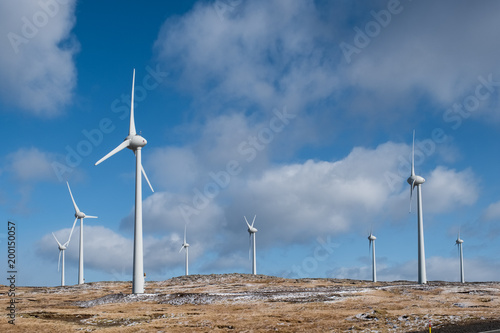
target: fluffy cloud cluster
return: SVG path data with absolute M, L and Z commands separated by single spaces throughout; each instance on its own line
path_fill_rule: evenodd
M 72 95 L 72 91 L 76 83 L 76 71 L 73 57 L 80 47 L 70 33 L 75 23 L 75 1 L 51 0 L 32 1 L 28 0 L 19 1 L 1 1 L 0 6 L 0 30 L 6 34 L 0 39 L 0 71 L 2 78 L 0 85 L 0 92 L 2 99 L 8 103 L 34 114 L 46 116 L 52 116 L 61 112 L 60 108 L 70 102 Z
M 373 149 L 355 147 L 345 158 L 335 161 L 307 161 L 299 163 L 272 166 L 257 174 L 243 174 L 230 178 L 227 187 L 220 187 L 215 197 L 204 193 L 203 182 L 198 180 L 189 181 L 192 187 L 174 186 L 179 192 L 160 190 L 144 200 L 144 227 L 146 233 L 182 234 L 184 223 L 188 225 L 189 238 L 205 251 L 213 251 L 222 256 L 237 251 L 245 255 L 247 236 L 243 215 L 250 217 L 257 215 L 256 226 L 261 230 L 258 235 L 260 248 L 268 248 L 313 242 L 320 235 L 339 235 L 359 228 L 368 230 L 371 226 L 389 223 L 398 224 L 407 219 L 409 202 L 409 187 L 404 177 L 396 187 L 389 183 L 384 175 L 389 171 L 397 172 L 400 165 L 400 157 L 406 155 L 410 148 L 406 145 L 387 142 Z M 452 211 L 457 206 L 471 206 L 477 199 L 479 190 L 477 177 L 469 170 L 459 171 L 439 166 L 430 173 L 424 186 L 424 203 L 427 215 Z M 150 159 L 148 167 L 158 171 L 163 164 L 165 153 L 187 157 L 188 161 L 194 158 L 189 151 L 168 148 L 157 151 Z M 163 177 L 186 179 L 186 172 L 181 168 L 166 168 Z M 127 230 L 133 230 L 133 210 L 122 222 L 122 227 Z M 195 176 L 205 175 L 210 171 L 199 168 Z M 461 179 L 462 186 L 457 186 L 453 179 Z

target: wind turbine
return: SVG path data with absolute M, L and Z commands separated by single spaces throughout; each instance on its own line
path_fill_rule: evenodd
M 418 283 L 423 284 L 427 283 L 426 274 L 425 255 L 424 244 L 423 221 L 422 207 L 421 186 L 426 180 L 422 177 L 415 174 L 414 167 L 414 163 L 415 131 L 413 131 L 413 146 L 412 151 L 411 174 L 407 181 L 411 185 L 410 192 L 410 213 L 411 211 L 411 203 L 413 190 L 416 186 L 417 190 L 417 200 L 418 222 Z
M 460 237 L 460 231 L 459 231 L 456 242 L 455 242 L 458 247 L 460 259 L 460 273 L 461 283 L 463 283 L 465 282 L 464 275 L 463 256 L 463 242 L 464 242 Z
M 75 220 L 69 236 L 67 241 L 63 244 L 60 243 L 56 237 L 54 233 L 52 233 L 52 234 L 58 245 L 59 251 L 58 268 L 58 272 L 60 267 L 61 259 L 61 255 L 62 253 L 61 278 L 61 286 L 65 286 L 65 255 L 64 251 L 66 250 L 68 245 L 69 245 L 70 241 L 76 222 L 76 220 Z
M 80 229 L 79 252 L 79 261 L 78 280 L 78 284 L 83 284 L 84 282 L 83 256 L 83 219 L 86 218 L 97 218 L 97 216 L 89 216 L 84 213 L 80 211 L 75 201 L 73 196 L 68 182 L 67 181 L 67 186 L 74 206 L 75 212 L 75 220 L 74 225 L 79 218 L 80 222 Z
M 180 249 L 179 253 L 184 249 L 186 250 L 185 259 L 185 274 L 186 276 L 189 275 L 188 272 L 188 251 L 189 245 L 186 241 L 186 229 L 187 225 L 185 225 L 184 236 L 184 241 Z
M 247 224 L 248 227 L 249 237 L 250 242 L 253 234 L 253 249 L 252 268 L 252 274 L 256 275 L 256 244 L 255 235 L 258 230 L 255 228 L 254 227 L 254 223 L 256 218 L 256 214 L 251 225 L 248 222 L 245 216 L 244 216 L 246 224 Z M 252 246 L 251 243 L 250 246 Z
M 129 133 L 123 142 L 94 164 L 97 165 L 122 150 L 128 148 L 134 152 L 136 159 L 136 171 L 135 176 L 136 180 L 135 189 L 135 212 L 134 235 L 133 275 L 133 293 L 135 294 L 144 293 L 144 281 L 143 258 L 143 243 L 142 220 L 142 182 L 141 171 L 144 176 L 152 191 L 154 191 L 145 172 L 141 162 L 141 149 L 147 144 L 147 140 L 140 135 L 137 135 L 134 118 L 134 96 L 135 70 L 134 68 L 133 73 L 130 120 Z
M 373 282 L 377 282 L 376 273 L 376 268 L 375 249 L 375 242 L 376 238 L 371 231 L 369 237 L 368 235 L 369 245 L 369 249 L 372 248 L 372 280 Z

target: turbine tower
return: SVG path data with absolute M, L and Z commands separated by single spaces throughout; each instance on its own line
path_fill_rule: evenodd
M 136 159 L 136 169 L 135 176 L 136 180 L 135 187 L 135 212 L 134 235 L 133 271 L 133 293 L 136 294 L 144 293 L 144 281 L 143 258 L 143 243 L 142 220 L 142 182 L 141 171 L 144 176 L 152 191 L 154 191 L 144 170 L 141 160 L 141 149 L 147 144 L 147 140 L 136 133 L 134 117 L 134 95 L 135 73 L 135 68 L 133 74 L 130 120 L 129 133 L 123 142 L 94 164 L 97 165 L 122 150 L 128 148 L 134 152 Z
M 254 223 L 256 218 L 256 214 L 251 225 L 250 225 L 247 220 L 245 216 L 244 215 L 245 221 L 248 227 L 249 237 L 249 241 L 251 242 L 252 236 L 253 234 L 253 249 L 252 268 L 252 274 L 254 275 L 258 274 L 256 272 L 256 244 L 255 235 L 258 230 L 254 227 Z M 251 250 L 252 246 L 252 244 L 250 244 L 250 249 L 248 250 Z
M 187 225 L 185 225 L 184 236 L 184 241 L 180 249 L 179 253 L 183 250 L 181 249 L 185 249 L 186 253 L 185 254 L 185 274 L 186 276 L 189 275 L 188 268 L 188 251 L 189 245 L 186 241 L 186 229 Z
M 372 280 L 373 282 L 377 282 L 376 273 L 376 268 L 375 249 L 375 242 L 376 238 L 371 231 L 369 237 L 368 235 L 369 245 L 369 249 L 371 246 L 372 252 Z
M 74 228 L 76 224 L 76 220 L 75 220 L 69 236 L 67 241 L 63 244 L 60 243 L 56 237 L 54 233 L 52 233 L 52 234 L 58 245 L 59 252 L 58 267 L 58 271 L 59 271 L 61 260 L 61 255 L 62 255 L 61 276 L 61 286 L 65 286 L 65 255 L 64 251 L 66 250 L 68 245 L 69 245 L 70 241 Z
M 463 256 L 463 242 L 464 242 L 460 237 L 460 231 L 457 236 L 456 245 L 458 246 L 460 261 L 460 279 L 461 283 L 463 283 L 465 282 L 464 275 Z
M 78 280 L 78 284 L 83 284 L 84 282 L 83 256 L 83 219 L 88 218 L 97 218 L 97 216 L 89 216 L 84 213 L 80 211 L 74 199 L 68 182 L 67 181 L 67 186 L 74 206 L 75 212 L 75 220 L 74 225 L 79 218 L 80 222 L 80 229 L 79 252 L 79 259 Z
M 413 131 L 413 142 L 412 155 L 411 170 L 411 174 L 407 181 L 410 185 L 410 213 L 411 211 L 411 203 L 413 190 L 416 186 L 417 190 L 417 200 L 418 222 L 418 283 L 423 284 L 427 283 L 426 274 L 425 256 L 424 243 L 423 220 L 422 208 L 421 185 L 426 181 L 423 177 L 416 175 L 415 176 L 414 165 L 415 131 Z

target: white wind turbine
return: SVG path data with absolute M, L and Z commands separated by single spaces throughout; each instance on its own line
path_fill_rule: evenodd
M 79 261 L 78 280 L 78 284 L 83 284 L 84 282 L 83 256 L 83 219 L 88 218 L 97 218 L 97 216 L 89 216 L 84 213 L 80 211 L 74 199 L 68 182 L 67 181 L 67 186 L 74 206 L 75 212 L 75 220 L 74 225 L 79 218 L 80 222 L 80 229 L 79 252 Z
M 455 242 L 458 247 L 460 260 L 460 278 L 461 283 L 463 283 L 465 282 L 464 275 L 463 256 L 463 242 L 464 242 L 460 237 L 460 231 L 459 231 L 456 242 Z
M 258 230 L 254 227 L 254 223 L 256 218 L 256 214 L 251 225 L 250 225 L 247 220 L 245 216 L 244 217 L 246 223 L 248 227 L 249 237 L 250 242 L 253 234 L 253 248 L 252 267 L 252 274 L 256 275 L 256 242 L 255 235 Z M 252 244 L 249 245 L 252 246 Z
M 369 250 L 371 247 L 372 251 L 372 280 L 373 282 L 377 282 L 376 273 L 376 269 L 375 244 L 376 237 L 370 231 L 370 235 L 368 236 L 369 244 Z
M 60 243 L 56 237 L 54 233 L 52 233 L 52 234 L 58 245 L 59 252 L 58 267 L 58 271 L 59 271 L 61 260 L 61 255 L 62 255 L 61 276 L 61 286 L 65 286 L 65 255 L 64 251 L 66 250 L 68 245 L 69 245 L 70 241 L 76 222 L 76 220 L 75 220 L 69 236 L 67 241 L 63 244 Z
M 143 243 L 142 220 L 142 182 L 141 171 L 144 176 L 152 191 L 154 192 L 142 165 L 141 158 L 141 149 L 147 144 L 147 140 L 140 135 L 137 135 L 134 118 L 134 96 L 135 70 L 134 68 L 133 73 L 130 120 L 129 133 L 123 142 L 94 164 L 97 165 L 122 150 L 128 148 L 134 152 L 136 159 L 136 169 L 135 176 L 136 180 L 135 189 L 135 212 L 134 235 L 133 273 L 133 287 L 132 289 L 134 294 L 144 293 L 144 281 L 143 258 Z
M 180 249 L 179 253 L 183 250 L 181 249 L 185 249 L 186 253 L 185 254 L 185 274 L 186 276 L 189 275 L 188 272 L 188 251 L 189 245 L 186 241 L 186 229 L 187 225 L 185 225 L 184 236 L 184 241 Z
M 413 131 L 413 144 L 412 153 L 411 172 L 411 176 L 407 180 L 411 187 L 410 190 L 410 213 L 411 211 L 411 203 L 413 190 L 416 186 L 417 190 L 417 200 L 418 222 L 418 283 L 423 284 L 427 283 L 426 272 L 424 242 L 423 221 L 422 204 L 421 189 L 421 185 L 425 182 L 424 178 L 415 174 L 414 167 L 414 163 L 415 131 Z

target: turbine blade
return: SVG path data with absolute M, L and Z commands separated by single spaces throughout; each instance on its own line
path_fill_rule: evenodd
M 96 165 L 100 164 L 102 162 L 118 152 L 126 148 L 130 145 L 130 139 L 127 139 L 106 155 L 94 164 Z
M 61 254 L 62 250 L 59 250 L 58 266 L 58 273 L 60 269 L 60 264 Z
M 131 97 L 131 105 L 130 122 L 129 135 L 136 135 L 136 131 L 134 117 L 134 95 L 135 75 L 135 69 L 134 67 L 133 74 L 132 92 Z
M 75 212 L 75 213 L 79 213 L 80 212 L 76 203 L 73 197 L 70 187 L 68 182 L 67 181 L 67 185 L 72 201 L 74 206 Z
M 413 176 L 415 175 L 414 166 L 414 155 L 415 139 L 415 129 L 413 132 L 413 139 L 412 156 L 411 171 L 411 175 Z
M 411 185 L 410 194 L 410 207 L 409 212 L 411 213 L 412 197 L 413 190 L 415 185 L 413 184 L 415 184 L 415 180 L 414 179 Z
M 58 240 L 53 232 L 52 233 L 52 234 L 57 243 L 60 247 L 62 246 Z
M 178 253 L 180 253 L 184 247 L 184 245 L 182 245 Z
M 250 229 L 250 225 L 247 220 L 245 215 L 244 217 L 245 221 L 249 229 Z
M 253 227 L 255 222 L 256 216 L 255 214 L 253 221 L 251 225 L 251 227 Z
M 68 238 L 68 240 L 65 244 L 64 246 L 68 246 L 70 242 L 72 234 L 74 230 L 76 223 L 78 219 L 79 218 L 75 218 L 75 220 L 72 227 L 70 234 Z
M 90 216 L 86 215 L 85 218 L 99 218 L 96 216 Z
M 150 182 L 142 165 L 141 163 L 141 169 L 142 173 L 144 176 L 144 177 L 146 180 L 152 192 L 154 192 L 154 190 Z
M 184 236 L 184 245 L 186 242 L 186 234 L 187 224 L 185 225 Z

